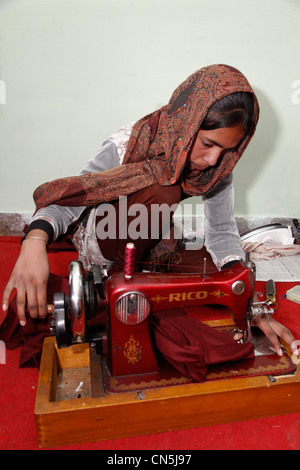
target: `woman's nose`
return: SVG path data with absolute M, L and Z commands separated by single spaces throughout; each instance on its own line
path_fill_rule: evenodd
M 213 166 L 216 164 L 222 153 L 223 149 L 216 148 L 216 149 L 211 150 L 208 155 L 206 155 L 205 159 L 207 163 L 211 166 Z

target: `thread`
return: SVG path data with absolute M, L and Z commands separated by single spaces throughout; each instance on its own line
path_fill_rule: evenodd
M 135 269 L 135 260 L 136 248 L 134 244 L 132 243 L 128 243 L 125 248 L 124 263 L 124 274 L 126 279 L 131 279 Z

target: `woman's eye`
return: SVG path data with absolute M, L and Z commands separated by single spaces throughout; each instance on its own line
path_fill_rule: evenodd
M 212 144 L 205 141 L 202 141 L 203 146 L 207 148 L 211 148 L 212 146 Z

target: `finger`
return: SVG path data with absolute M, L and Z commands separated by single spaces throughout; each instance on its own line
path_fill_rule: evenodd
M 285 344 L 285 346 L 288 345 L 293 353 L 295 350 L 295 339 L 289 329 L 280 323 L 275 320 L 273 319 L 275 318 L 270 317 L 269 319 L 269 323 L 272 328 L 278 336 Z
M 274 348 L 276 352 L 279 356 L 283 356 L 283 353 L 282 346 L 277 336 L 274 332 L 270 332 L 272 333 L 266 335 L 271 342 L 274 347 Z
M 5 288 L 3 294 L 2 301 L 2 305 L 3 311 L 5 311 L 9 308 L 8 307 L 10 300 L 11 295 L 15 287 L 14 285 L 14 281 L 11 279 L 10 279 Z
M 34 286 L 28 286 L 27 289 L 27 307 L 29 314 L 31 318 L 37 318 L 39 314 L 38 310 L 37 291 L 35 284 Z
M 17 313 L 20 325 L 25 327 L 26 321 L 25 309 L 26 305 L 26 290 L 24 285 L 20 284 L 17 289 L 16 303 L 17 307 Z
M 243 338 L 243 334 L 238 332 L 236 332 L 233 337 L 234 341 L 238 341 L 237 342 L 241 340 Z
M 292 352 L 293 353 L 297 351 L 297 347 L 295 344 L 295 340 L 288 328 L 287 330 L 284 326 L 279 334 L 280 337 L 283 342 L 283 344 L 286 343 L 290 348 Z
M 47 301 L 47 283 L 42 283 L 44 284 L 39 285 L 37 289 L 37 294 L 38 312 L 38 316 L 41 318 L 46 318 L 48 314 Z
M 273 329 L 270 325 L 268 319 L 266 318 L 264 319 L 257 319 L 255 322 L 255 326 L 259 327 L 270 341 L 274 348 L 276 352 L 279 356 L 282 356 L 283 354 L 282 348 L 277 335 Z

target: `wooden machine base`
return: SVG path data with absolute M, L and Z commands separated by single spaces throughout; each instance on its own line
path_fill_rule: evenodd
M 91 370 L 90 349 L 88 344 L 78 344 L 66 349 L 57 349 L 55 338 L 46 338 L 44 342 L 35 407 L 35 414 L 39 444 L 42 447 L 53 447 L 71 444 L 168 431 L 277 415 L 300 412 L 300 370 L 293 374 L 272 378 L 265 376 L 227 379 L 197 384 L 195 383 L 111 394 L 107 394 L 96 386 L 96 393 L 91 386 L 86 388 L 86 380 Z M 96 373 L 94 381 L 100 380 Z M 64 397 L 60 390 L 64 389 Z

